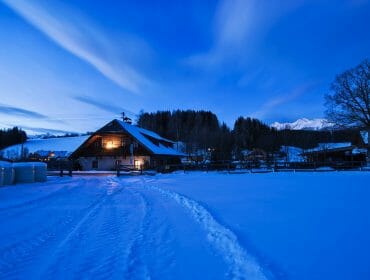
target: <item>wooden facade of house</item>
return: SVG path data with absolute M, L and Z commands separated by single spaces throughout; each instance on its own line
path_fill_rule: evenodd
M 180 159 L 185 155 L 175 150 L 174 147 L 175 142 L 164 138 L 153 132 L 119 120 L 113 120 L 91 135 L 77 150 L 73 152 L 70 158 L 77 161 L 82 170 L 114 170 L 120 167 L 125 167 L 137 169 L 143 169 L 154 168 L 168 164 L 175 164 L 180 163 Z

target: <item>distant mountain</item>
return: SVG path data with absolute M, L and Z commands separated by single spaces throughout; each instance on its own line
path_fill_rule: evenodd
M 294 122 L 290 123 L 283 123 L 275 122 L 271 124 L 271 128 L 272 126 L 278 130 L 288 129 L 295 130 L 321 130 L 326 128 L 333 127 L 333 124 L 328 122 L 326 119 L 312 119 L 312 120 L 305 118 L 301 118 Z

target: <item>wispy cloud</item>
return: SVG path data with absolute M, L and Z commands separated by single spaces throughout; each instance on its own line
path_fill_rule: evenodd
M 208 51 L 188 57 L 186 61 L 193 65 L 206 67 L 218 65 L 225 61 L 230 61 L 231 57 L 240 60 L 245 57 L 254 49 L 259 38 L 264 35 L 269 26 L 271 26 L 276 19 L 290 10 L 303 2 L 303 0 L 289 0 L 284 2 L 271 0 L 222 0 L 215 13 L 214 24 L 214 38 L 212 46 Z
M 0 104 L 0 114 L 4 114 L 9 115 L 23 117 L 27 118 L 40 119 L 47 119 L 48 117 L 44 115 L 37 112 L 36 112 L 21 108 L 3 104 Z
M 117 105 L 109 104 L 103 102 L 87 96 L 75 96 L 72 98 L 86 104 L 91 105 L 99 109 L 116 114 L 120 114 L 122 112 L 128 113 L 128 114 L 133 116 L 137 115 L 133 112 L 122 107 Z
M 47 133 L 59 135 L 62 134 L 73 133 L 77 133 L 73 131 L 54 129 L 47 128 L 28 126 L 21 125 L 23 126 L 21 126 L 17 125 L 23 130 L 25 130 L 29 135 L 38 134 L 45 134 Z M 18 126 L 13 124 L 12 124 L 8 124 L 5 126 L 9 127 L 13 127 Z
M 235 50 L 242 45 L 253 29 L 253 25 L 255 25 L 255 7 L 256 3 L 254 0 L 250 1 L 240 0 L 231 1 L 225 0 L 220 2 L 215 14 L 214 24 L 214 28 L 213 32 L 214 36 L 212 47 L 207 52 L 194 55 L 188 58 L 188 62 L 197 66 L 199 65 L 212 66 L 221 62 L 226 56 L 230 56 Z
M 308 83 L 294 89 L 290 92 L 287 94 L 282 94 L 270 99 L 263 104 L 260 109 L 252 113 L 251 116 L 255 118 L 264 118 L 271 114 L 273 112 L 280 106 L 287 103 L 292 101 L 298 98 L 314 88 L 317 85 L 314 83 Z
M 77 132 L 65 130 L 53 129 L 37 127 L 27 126 L 22 126 L 21 128 L 34 133 L 40 133 L 45 134 L 43 133 L 58 134 L 75 133 Z
M 106 77 L 122 88 L 134 93 L 140 93 L 143 88 L 151 84 L 149 80 L 126 63 L 121 61 L 118 63 L 112 59 L 108 58 L 109 49 L 106 47 L 110 44 L 108 39 L 102 34 L 98 32 L 96 27 L 92 26 L 91 22 L 86 22 L 79 16 L 74 17 L 72 21 L 64 19 L 63 15 L 73 16 L 73 11 L 68 10 L 65 14 L 61 9 L 54 13 L 48 12 L 46 8 L 41 6 L 39 1 L 37 5 L 34 1 L 26 0 L 2 0 L 5 4 L 57 44 L 72 54 L 89 64 Z

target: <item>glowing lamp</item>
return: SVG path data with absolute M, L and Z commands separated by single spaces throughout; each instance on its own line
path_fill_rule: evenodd
M 106 144 L 106 148 L 109 149 L 113 149 L 114 148 L 113 141 L 110 141 Z

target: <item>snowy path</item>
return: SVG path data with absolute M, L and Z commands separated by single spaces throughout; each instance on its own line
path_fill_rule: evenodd
M 77 178 L 52 181 L 45 185 L 27 185 L 1 189 L 0 196 L 7 204 L 0 204 L 0 213 L 2 220 L 0 235 L 0 279 L 9 279 L 49 278 L 57 279 L 85 278 L 104 279 L 190 279 L 267 279 L 258 264 L 240 245 L 234 233 L 217 221 L 204 206 L 186 197 L 151 184 L 151 178 L 143 177 L 129 178 L 94 177 L 90 178 Z

